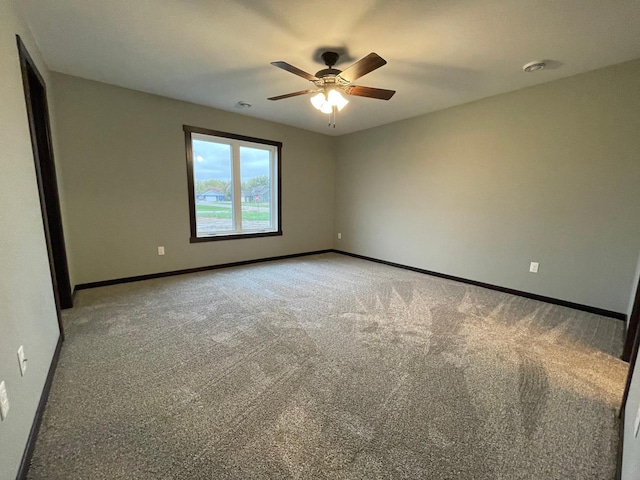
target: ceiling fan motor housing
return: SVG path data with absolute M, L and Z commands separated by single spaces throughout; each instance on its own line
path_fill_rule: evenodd
M 315 75 L 316 77 L 321 79 L 327 77 L 334 77 L 340 74 L 342 70 L 331 68 L 338 62 L 339 54 L 335 52 L 327 51 L 322 54 L 322 58 L 328 68 L 318 71 Z
M 330 68 L 326 68 L 328 69 L 323 69 L 319 71 L 315 74 L 316 77 L 321 78 L 327 77 L 336 76 L 341 73 L 341 70 Z
M 339 54 L 335 52 L 329 51 L 325 51 L 321 56 L 325 64 L 331 69 L 332 66 L 336 64 L 339 58 Z

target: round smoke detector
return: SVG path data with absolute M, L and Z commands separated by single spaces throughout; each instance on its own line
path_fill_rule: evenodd
M 525 72 L 529 73 L 538 71 L 543 69 L 546 67 L 546 63 L 543 61 L 534 61 L 526 64 L 522 67 L 524 72 Z

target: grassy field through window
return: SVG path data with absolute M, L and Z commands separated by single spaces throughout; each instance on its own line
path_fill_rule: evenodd
M 232 219 L 232 207 L 231 202 L 218 202 L 214 205 L 210 204 L 196 204 L 196 217 L 200 217 L 224 219 Z M 255 203 L 249 202 L 242 204 L 242 217 L 244 220 L 261 221 L 269 221 L 270 217 L 270 203 Z

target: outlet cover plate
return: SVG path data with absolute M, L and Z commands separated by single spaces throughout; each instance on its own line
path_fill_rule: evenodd
M 0 384 L 0 420 L 6 420 L 9 409 L 9 402 L 6 388 L 4 380 Z
M 537 262 L 531 262 L 529 271 L 532 273 L 538 273 L 539 267 L 539 263 Z

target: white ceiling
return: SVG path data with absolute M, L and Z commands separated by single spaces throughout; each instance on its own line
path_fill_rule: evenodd
M 19 0 L 49 69 L 77 76 L 279 122 L 330 135 L 341 135 L 640 57 L 640 0 L 324 0 L 320 2 L 293 0 Z M 342 69 L 372 51 L 387 59 L 388 64 L 358 80 L 354 84 L 398 90 L 390 101 L 350 97 L 351 103 L 338 114 L 336 130 L 327 128 L 327 116 L 313 109 L 306 95 L 273 102 L 266 98 L 313 87 L 309 81 L 269 65 L 273 61 L 286 61 L 312 74 L 324 67 L 316 57 L 321 47 L 340 47 L 348 52 L 348 58 L 335 67 Z M 541 59 L 553 60 L 552 68 L 530 74 L 522 73 L 522 64 Z M 242 99 L 253 104 L 250 110 L 239 110 L 235 104 Z

